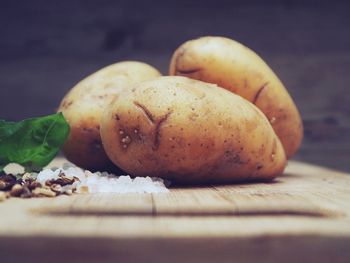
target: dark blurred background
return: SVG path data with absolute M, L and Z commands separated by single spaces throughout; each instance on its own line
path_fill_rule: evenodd
M 54 0 L 9 1 L 0 0 L 0 118 L 15 120 L 52 113 L 58 105 L 64 94 L 81 79 L 102 67 L 121 60 L 138 60 L 146 62 L 158 68 L 166 75 L 170 57 L 175 48 L 187 40 L 205 35 L 217 35 L 230 37 L 241 42 L 254 50 L 263 57 L 286 85 L 299 108 L 305 125 L 305 137 L 302 148 L 296 157 L 297 159 L 327 166 L 341 170 L 350 171 L 350 25 L 350 1 L 282 0 L 228 0 L 224 1 L 216 0 L 187 1 L 183 0 L 168 1 L 104 0 L 99 1 L 67 0 Z

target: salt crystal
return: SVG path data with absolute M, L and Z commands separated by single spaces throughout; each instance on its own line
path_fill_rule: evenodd
M 127 183 L 131 183 L 132 181 L 130 177 L 131 176 L 126 175 L 128 176 L 123 175 L 121 176 L 119 176 L 118 179 L 118 183 L 125 183 L 123 184 Z
M 15 163 L 11 163 L 7 164 L 4 168 L 5 169 L 3 169 L 6 174 L 15 174 L 13 175 L 19 174 L 23 174 L 25 171 L 24 167 L 22 165 Z
M 61 169 L 56 169 L 58 170 L 53 171 L 50 169 L 43 169 L 37 176 L 37 181 L 41 183 L 41 184 L 45 184 L 46 181 L 54 179 L 58 179 L 59 175 L 61 171 Z
M 83 170 L 77 167 L 71 167 L 65 170 L 63 170 L 65 175 L 69 178 L 77 177 L 80 180 L 84 178 L 85 176 L 85 174 Z
M 110 174 L 107 172 L 103 172 L 102 171 L 101 176 L 106 177 L 108 177 Z
M 63 168 L 59 168 L 53 171 L 52 169 L 45 169 L 38 174 L 37 179 L 40 183 L 45 184 L 46 181 L 59 178 L 60 173 L 64 173 L 67 178 L 79 178 L 73 184 L 62 186 L 62 192 L 70 192 L 76 189 L 76 192 L 81 193 L 162 193 L 170 191 L 166 187 L 162 179 L 153 177 L 137 177 L 132 179 L 129 175 L 116 176 L 107 172 L 97 172 L 93 173 L 87 170 L 83 170 L 77 167 L 74 167 L 70 165 L 64 165 Z

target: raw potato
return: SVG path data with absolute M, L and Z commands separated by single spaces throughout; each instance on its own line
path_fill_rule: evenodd
M 133 176 L 157 176 L 181 183 L 219 183 L 258 179 L 269 180 L 282 173 L 286 163 L 285 153 L 279 140 L 268 121 L 262 112 L 252 104 L 239 96 L 215 85 L 182 77 L 162 77 L 152 81 L 148 81 L 137 84 L 119 94 L 110 106 L 106 110 L 101 119 L 101 138 L 107 154 L 114 163 Z
M 170 66 L 170 75 L 180 75 L 207 82 L 216 84 L 243 97 L 254 104 L 266 115 L 283 145 L 288 158 L 293 156 L 300 146 L 303 135 L 303 131 L 302 122 L 298 111 L 292 99 L 279 79 L 264 61 L 254 52 L 236 41 L 227 38 L 219 37 L 203 37 L 185 43 L 178 48 L 174 54 Z
M 63 152 L 68 160 L 83 168 L 93 170 L 109 170 L 114 166 L 108 158 L 102 146 L 99 130 L 100 128 L 100 118 L 105 106 L 109 104 L 116 94 L 120 93 L 122 89 L 126 88 L 130 85 L 146 80 L 149 80 L 160 76 L 160 73 L 154 68 L 144 63 L 133 61 L 124 61 L 106 67 L 87 77 L 72 88 L 62 101 L 58 110 L 64 114 L 71 127 L 71 133 L 63 148 Z

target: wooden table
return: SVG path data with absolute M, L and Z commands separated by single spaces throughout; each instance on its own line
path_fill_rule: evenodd
M 291 161 L 284 174 L 272 183 L 264 183 L 186 188 L 173 188 L 168 194 L 110 194 L 62 196 L 55 198 L 41 198 L 28 200 L 13 198 L 0 203 L 0 262 L 154 262 L 322 262 L 350 262 L 350 176 L 345 174 L 324 168 Z

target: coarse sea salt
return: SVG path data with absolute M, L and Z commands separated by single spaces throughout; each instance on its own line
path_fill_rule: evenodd
M 128 175 L 117 176 L 106 172 L 97 172 L 93 173 L 87 170 L 84 171 L 80 168 L 65 163 L 62 168 L 43 169 L 37 176 L 36 180 L 44 185 L 48 181 L 58 179 L 62 173 L 68 178 L 73 179 L 74 177 L 79 179 L 72 184 L 63 186 L 63 190 L 72 190 L 76 189 L 76 193 L 164 193 L 169 192 L 168 188 L 165 186 L 165 182 L 160 178 L 152 177 L 140 177 L 132 178 Z

